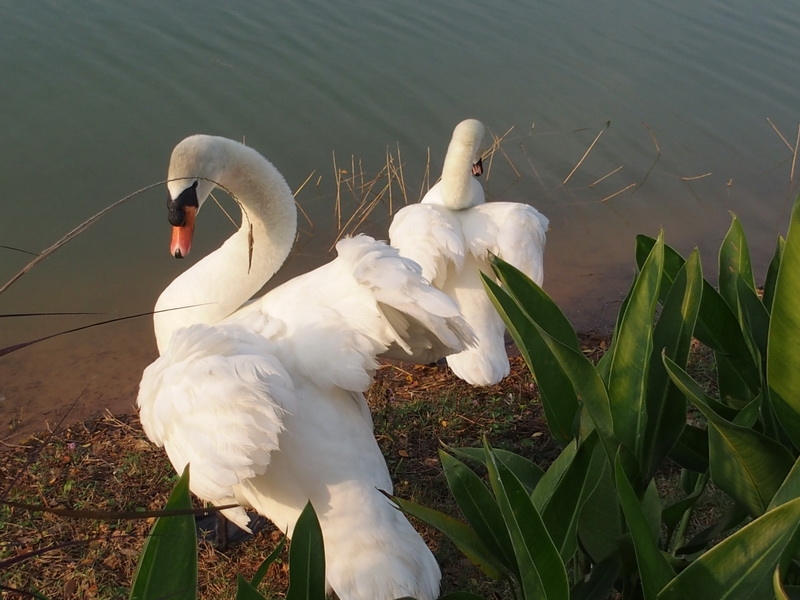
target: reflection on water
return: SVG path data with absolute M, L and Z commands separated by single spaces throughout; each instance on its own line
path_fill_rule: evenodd
M 314 225 L 303 224 L 302 246 L 281 274 L 283 279 L 325 261 L 334 234 L 335 168 L 377 174 L 386 163 L 387 148 L 400 160 L 408 188 L 418 193 L 425 176 L 427 156 L 435 180 L 453 125 L 468 115 L 482 119 L 497 136 L 511 129 L 486 183 L 490 198 L 532 202 L 551 219 L 544 286 L 580 329 L 611 323 L 631 275 L 634 235 L 664 229 L 667 241 L 683 252 L 699 245 L 708 275 L 713 278 L 716 251 L 734 210 L 742 220 L 753 251 L 756 273 L 763 273 L 778 233 L 784 231 L 795 183 L 789 179 L 800 114 L 796 102 L 800 77 L 800 14 L 789 0 L 762 3 L 710 0 L 642 3 L 626 0 L 610 6 L 578 0 L 534 3 L 400 0 L 392 3 L 341 2 L 273 3 L 268 7 L 238 0 L 225 3 L 141 2 L 133 4 L 44 0 L 34 3 L 7 3 L 0 11 L 0 121 L 4 198 L 0 206 L 0 244 L 37 252 L 112 201 L 163 178 L 171 147 L 185 135 L 202 131 L 244 140 L 271 158 L 295 189 L 313 172 L 298 200 Z M 147 311 L 167 282 L 192 261 L 177 263 L 167 256 L 163 188 L 139 194 L 36 268 L 0 298 L 0 313 L 69 311 L 103 313 L 95 317 L 2 319 L 1 346 L 105 318 Z M 4 428 L 22 410 L 39 422 L 83 390 L 87 409 L 130 407 L 140 372 L 155 352 L 148 318 L 59 338 L 0 359 L 0 414 Z M 205 208 L 193 261 L 233 231 L 220 210 Z M 0 280 L 5 280 L 29 260 L 24 254 L 0 249 Z M 383 201 L 363 228 L 384 238 L 390 210 Z M 566 184 L 562 183 L 591 145 L 591 150 Z M 768 116 L 783 135 L 785 143 L 767 122 Z

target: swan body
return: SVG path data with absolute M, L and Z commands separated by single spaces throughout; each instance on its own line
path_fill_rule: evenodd
M 518 268 L 539 285 L 543 282 L 543 256 L 549 220 L 532 206 L 514 202 L 485 202 L 484 190 L 476 178 L 482 171 L 480 152 L 485 127 L 479 120 L 469 119 L 457 124 L 448 148 L 440 181 L 431 188 L 419 203 L 405 207 L 396 213 L 389 230 L 390 243 L 399 249 L 401 255 L 411 258 L 421 265 L 425 277 L 457 302 L 465 318 L 474 330 L 478 340 L 478 344 L 447 357 L 447 362 L 455 374 L 472 385 L 483 386 L 495 384 L 507 375 L 510 369 L 504 341 L 505 325 L 486 294 L 480 276 L 481 272 L 493 277 L 489 261 L 490 254 L 494 254 Z
M 169 170 L 169 215 L 174 227 L 171 252 L 178 257 L 188 252 L 196 212 L 215 186 L 224 187 L 243 207 L 243 226 L 220 247 L 174 280 L 158 298 L 154 322 L 160 357 L 144 371 L 137 400 L 143 427 L 150 440 L 164 448 L 178 473 L 191 463 L 190 487 L 197 496 L 216 505 L 240 504 L 223 514 L 245 530 L 249 521 L 242 506 L 254 508 L 290 536 L 303 507 L 310 499 L 317 513 L 324 537 L 327 585 L 343 600 L 389 599 L 406 596 L 432 600 L 438 596 L 440 572 L 432 553 L 404 516 L 379 490 L 392 491 L 392 480 L 374 436 L 371 415 L 362 393 L 370 386 L 379 354 L 423 361 L 464 348 L 474 338 L 453 301 L 423 280 L 419 266 L 386 244 L 361 235 L 337 243 L 338 258 L 317 269 L 293 279 L 245 305 L 282 264 L 291 249 L 296 229 L 296 210 L 291 192 L 277 169 L 253 149 L 223 138 L 193 135 L 174 149 Z

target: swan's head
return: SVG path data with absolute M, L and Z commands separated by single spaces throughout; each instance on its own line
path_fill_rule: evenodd
M 225 154 L 219 147 L 230 140 L 204 135 L 194 135 L 183 140 L 173 150 L 170 162 L 167 185 L 169 192 L 167 203 L 169 221 L 173 228 L 170 252 L 175 258 L 184 258 L 189 252 L 194 231 L 195 218 L 201 207 L 215 187 L 225 167 L 224 158 Z
M 469 160 L 472 174 L 477 177 L 483 173 L 483 168 L 481 156 L 482 148 L 482 144 L 485 134 L 485 128 L 482 122 L 476 119 L 466 119 L 458 124 L 454 129 L 448 151 L 448 155 L 452 155 L 461 160 L 465 159 Z
M 174 199 L 170 193 L 167 204 L 168 210 L 168 220 L 173 227 L 170 253 L 176 258 L 182 258 L 186 256 L 190 249 L 194 231 L 195 218 L 200 205 L 197 193 L 198 181 L 194 181 L 191 185 L 183 190 Z

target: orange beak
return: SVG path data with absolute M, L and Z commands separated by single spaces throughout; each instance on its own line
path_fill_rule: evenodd
M 183 258 L 189 254 L 194 231 L 195 217 L 198 208 L 191 206 L 184 207 L 185 215 L 185 223 L 181 226 L 173 226 L 170 248 L 170 253 L 176 258 Z

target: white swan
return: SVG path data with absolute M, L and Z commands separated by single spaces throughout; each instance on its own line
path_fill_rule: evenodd
M 484 132 L 484 125 L 476 119 L 467 119 L 455 127 L 447 152 L 440 181 L 430 189 L 420 203 L 405 207 L 396 213 L 389 230 L 390 243 L 399 249 L 401 255 L 411 258 L 422 266 L 424 276 L 457 302 L 464 316 L 478 337 L 478 345 L 447 357 L 447 362 L 457 376 L 471 384 L 481 386 L 495 384 L 509 373 L 509 363 L 504 344 L 505 327 L 484 290 L 479 273 L 493 274 L 487 258 L 490 252 L 515 266 L 540 285 L 543 279 L 543 256 L 548 219 L 530 205 L 513 202 L 485 202 L 484 191 L 475 177 L 483 172 L 480 153 Z
M 432 600 L 438 596 L 440 570 L 428 547 L 399 510 L 377 490 L 393 490 L 389 472 L 373 435 L 371 415 L 362 393 L 371 383 L 378 355 L 404 356 L 424 361 L 462 347 L 473 337 L 453 302 L 422 279 L 419 267 L 388 246 L 364 235 L 339 242 L 337 259 L 289 282 L 240 308 L 275 273 L 289 253 L 296 232 L 296 209 L 291 191 L 276 168 L 253 149 L 220 137 L 194 136 L 182 141 L 173 151 L 169 172 L 169 217 L 174 226 L 171 253 L 179 257 L 188 253 L 196 212 L 215 186 L 224 187 L 243 206 L 243 226 L 221 246 L 173 281 L 158 298 L 154 323 L 160 357 L 144 371 L 138 397 L 141 421 L 148 437 L 165 450 L 178 473 L 191 463 L 191 490 L 199 497 L 218 505 L 236 503 L 256 510 L 290 535 L 303 506 L 310 500 L 318 514 L 325 542 L 327 584 L 344 600 L 388 599 L 406 596 Z M 223 511 L 238 526 L 247 529 L 248 519 L 242 507 Z

